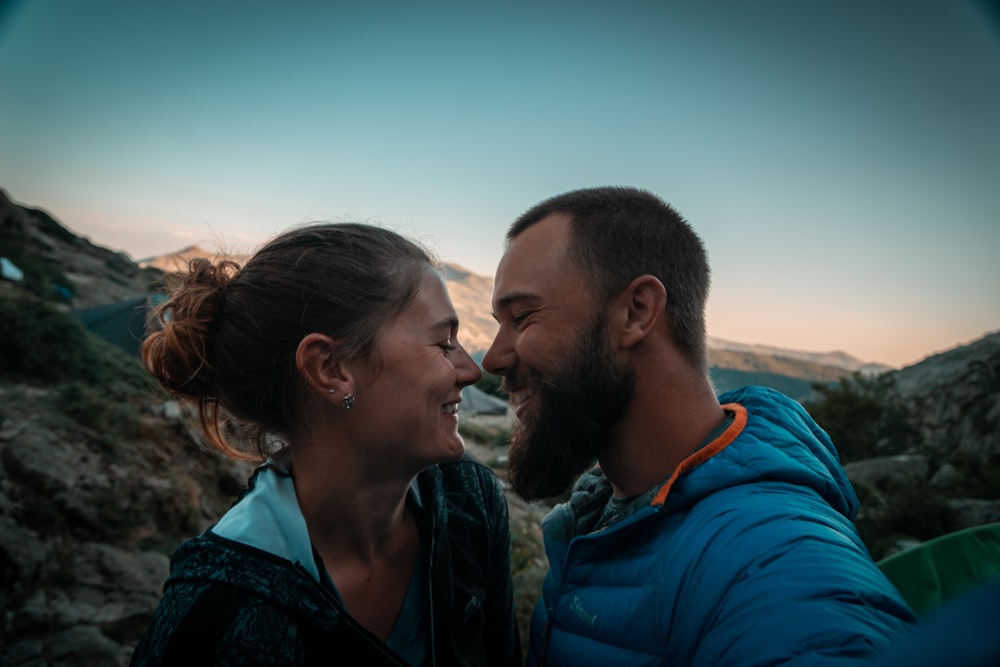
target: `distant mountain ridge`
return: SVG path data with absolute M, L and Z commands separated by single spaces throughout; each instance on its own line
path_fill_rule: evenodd
M 814 352 L 788 349 L 758 344 L 747 344 L 709 337 L 708 346 L 721 365 L 739 370 L 785 372 L 797 373 L 803 377 L 824 376 L 829 374 L 826 368 L 873 373 L 891 370 L 889 365 L 864 362 L 842 351 L 826 352 Z M 443 263 L 441 273 L 449 288 L 454 304 L 462 322 L 462 343 L 472 352 L 484 353 L 496 332 L 497 326 L 489 314 L 494 278 L 474 273 L 455 263 Z M 224 255 L 195 245 L 177 251 L 138 261 L 140 267 L 154 267 L 167 272 L 185 271 L 189 260 L 196 258 L 217 258 Z M 228 255 L 228 259 L 241 263 L 248 259 L 248 255 Z M 787 361 L 762 364 L 759 358 L 773 358 Z M 797 370 L 793 367 L 797 364 L 801 367 Z
M 167 273 L 181 273 L 187 271 L 189 262 L 194 259 L 201 258 L 213 259 L 224 258 L 242 265 L 251 255 L 224 254 L 206 249 L 198 245 L 191 245 L 179 250 L 139 260 L 136 263 L 142 268 L 155 268 Z
M 758 344 L 746 344 L 721 339 L 709 336 L 708 341 L 708 347 L 714 351 L 743 352 L 789 359 L 843 369 L 853 372 L 857 371 L 866 374 L 873 374 L 893 370 L 893 367 L 885 364 L 862 361 L 842 351 L 818 352 L 803 351 Z
M 493 278 L 476 274 L 456 264 L 445 263 L 439 269 L 447 285 L 461 324 L 459 339 L 471 353 L 484 352 L 489 346 L 497 330 L 497 325 L 489 313 L 493 286 Z M 140 267 L 155 268 L 168 273 L 186 272 L 190 261 L 197 258 L 219 259 L 223 257 L 242 265 L 249 259 L 250 255 L 228 255 L 194 245 L 172 252 L 138 261 Z
M 20 252 L 61 265 L 74 290 L 72 307 L 97 306 L 136 297 L 152 286 L 156 273 L 184 271 L 193 257 L 219 258 L 224 254 L 195 245 L 134 262 L 122 253 L 115 253 L 73 233 L 43 211 L 14 204 L 0 189 L 0 218 L 8 234 L 20 234 L 30 241 Z M 713 382 L 719 392 L 749 384 L 770 386 L 800 400 L 810 397 L 813 383 L 834 382 L 854 372 L 878 373 L 891 367 L 861 361 L 843 352 L 811 352 L 709 338 L 709 364 Z M 492 342 L 498 327 L 491 314 L 493 278 L 476 274 L 456 264 L 444 264 L 440 268 L 461 321 L 460 341 L 479 360 Z M 228 259 L 241 263 L 248 258 L 244 255 L 228 255 Z

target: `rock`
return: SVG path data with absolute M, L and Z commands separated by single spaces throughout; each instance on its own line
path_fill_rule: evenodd
M 171 400 L 163 403 L 163 415 L 166 419 L 173 420 L 180 420 L 183 416 L 183 412 L 180 404 L 176 401 Z
M 13 612 L 10 621 L 10 628 L 16 636 L 31 636 L 43 633 L 52 627 L 53 614 L 49 606 L 45 590 L 40 589 L 17 610 Z
M 959 528 L 967 528 L 1000 521 L 1000 500 L 978 499 L 949 499 L 948 504 L 955 514 L 955 518 Z
M 10 516 L 0 516 L 0 582 L 3 592 L 0 597 L 6 607 L 12 596 L 19 596 L 25 588 L 29 588 L 42 578 L 42 574 L 46 566 L 52 559 L 52 549 L 36 532 L 25 526 L 19 524 Z
M 865 459 L 845 464 L 844 469 L 852 484 L 884 489 L 890 484 L 903 484 L 917 480 L 926 479 L 928 468 L 928 460 L 921 455 L 902 455 Z
M 886 551 L 881 557 L 886 558 L 901 552 L 920 545 L 922 542 L 914 538 L 904 537 L 896 541 L 895 545 Z
M 163 584 L 169 572 L 169 559 L 163 554 L 146 551 L 137 552 L 120 549 L 107 544 L 89 543 L 80 546 L 73 561 L 74 583 L 66 588 L 66 598 L 52 605 L 61 625 L 88 623 L 99 627 L 113 636 L 134 636 L 144 628 L 160 598 Z
M 44 656 L 44 644 L 40 639 L 27 639 L 15 640 L 6 650 L 1 653 L 2 659 L 0 663 L 6 667 L 42 667 L 47 665 Z
M 94 626 L 81 625 L 60 632 L 52 637 L 49 643 L 50 663 L 53 667 L 59 666 L 104 665 L 112 666 L 120 664 L 120 657 L 124 648 L 110 639 Z
M 48 431 L 32 430 L 22 434 L 15 446 L 5 447 L 3 451 L 3 463 L 10 477 L 18 479 L 21 484 L 30 484 L 36 491 L 51 494 L 56 494 L 63 491 L 75 483 L 78 477 L 88 474 L 95 474 L 100 471 L 93 465 L 88 465 L 87 456 L 77 447 L 67 447 L 65 440 Z
M 960 485 L 963 475 L 958 468 L 950 463 L 944 463 L 932 476 L 929 481 L 930 485 L 937 488 L 953 488 Z

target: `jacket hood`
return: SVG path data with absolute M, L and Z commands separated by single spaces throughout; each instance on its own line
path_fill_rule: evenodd
M 726 410 L 734 414 L 734 419 L 722 434 L 692 454 L 679 465 L 671 477 L 645 495 L 650 510 L 683 511 L 705 498 L 725 489 L 758 482 L 781 482 L 812 489 L 840 514 L 853 521 L 859 509 L 859 501 L 840 463 L 838 454 L 830 438 L 796 401 L 772 389 L 754 385 L 719 395 L 719 401 Z M 568 536 L 589 532 L 612 492 L 611 485 L 600 468 L 595 466 L 577 481 L 568 502 L 558 505 L 543 521 L 546 530 Z
M 222 538 L 266 552 L 304 568 L 316 581 L 320 581 L 318 568 L 314 557 L 306 523 L 298 504 L 293 478 L 287 470 L 270 462 L 257 468 L 239 499 L 209 532 Z
M 322 584 L 305 521 L 299 509 L 291 475 L 281 467 L 270 462 L 257 468 L 237 501 L 216 525 L 178 547 L 171 559 L 171 572 L 164 589 L 180 584 L 217 582 L 249 591 L 302 618 L 311 618 L 311 623 L 321 625 L 334 622 L 339 613 L 337 605 L 316 605 L 317 595 L 334 598 L 336 594 L 326 589 Z
M 288 579 L 293 571 L 300 585 L 325 587 L 325 578 L 320 572 L 320 565 L 314 552 L 305 519 L 298 504 L 292 474 L 282 465 L 270 461 L 256 469 L 238 500 L 222 518 L 202 535 L 181 546 L 171 560 L 171 575 L 168 584 L 181 580 L 221 581 L 259 592 L 262 571 L 274 569 L 268 575 Z M 440 484 L 440 472 L 433 466 L 421 473 L 411 484 L 409 493 L 415 503 L 422 505 L 419 479 L 425 487 L 423 493 L 433 492 Z M 245 574 L 227 566 L 227 559 L 250 553 L 260 571 Z M 276 601 L 294 608 L 301 596 L 280 594 L 271 586 Z
M 859 501 L 841 465 L 836 448 L 827 434 L 808 414 L 798 402 L 776 391 L 762 387 L 747 387 L 719 395 L 722 406 L 736 413 L 736 419 L 722 435 L 704 448 L 710 456 L 677 476 L 671 487 L 657 494 L 653 504 L 659 503 L 669 509 L 681 509 L 723 489 L 760 481 L 779 481 L 813 489 L 836 511 L 853 521 L 859 509 Z M 699 457 L 697 451 L 691 458 Z
M 293 475 L 282 465 L 271 461 L 257 468 L 237 502 L 209 531 L 219 537 L 263 551 L 300 566 L 319 583 L 321 578 L 305 519 L 298 504 Z M 415 503 L 421 507 L 421 493 L 417 479 L 428 478 L 425 483 L 433 485 L 437 483 L 436 469 L 432 466 L 411 482 L 409 493 Z

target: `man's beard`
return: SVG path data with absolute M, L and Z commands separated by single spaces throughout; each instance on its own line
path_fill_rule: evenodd
M 517 424 L 511 436 L 508 476 L 513 489 L 525 500 L 550 498 L 564 492 L 577 476 L 595 461 L 604 449 L 631 402 L 635 386 L 634 371 L 615 358 L 607 333 L 607 317 L 601 313 L 581 334 L 567 352 L 562 365 L 548 378 L 535 373 L 524 378 L 512 373 L 503 381 L 509 390 L 531 388 L 538 411 Z

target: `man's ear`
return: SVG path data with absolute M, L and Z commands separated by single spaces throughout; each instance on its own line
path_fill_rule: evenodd
M 620 343 L 622 347 L 629 348 L 639 344 L 661 324 L 666 307 L 667 296 L 665 288 L 661 281 L 654 276 L 647 274 L 636 278 L 628 285 L 619 298 L 620 312 L 623 317 L 620 332 Z
M 350 388 L 352 381 L 349 372 L 346 371 L 342 362 L 339 345 L 331 337 L 318 333 L 309 333 L 301 340 L 296 350 L 295 360 L 297 369 L 311 390 L 324 395 L 334 393 L 340 397 L 354 390 Z

